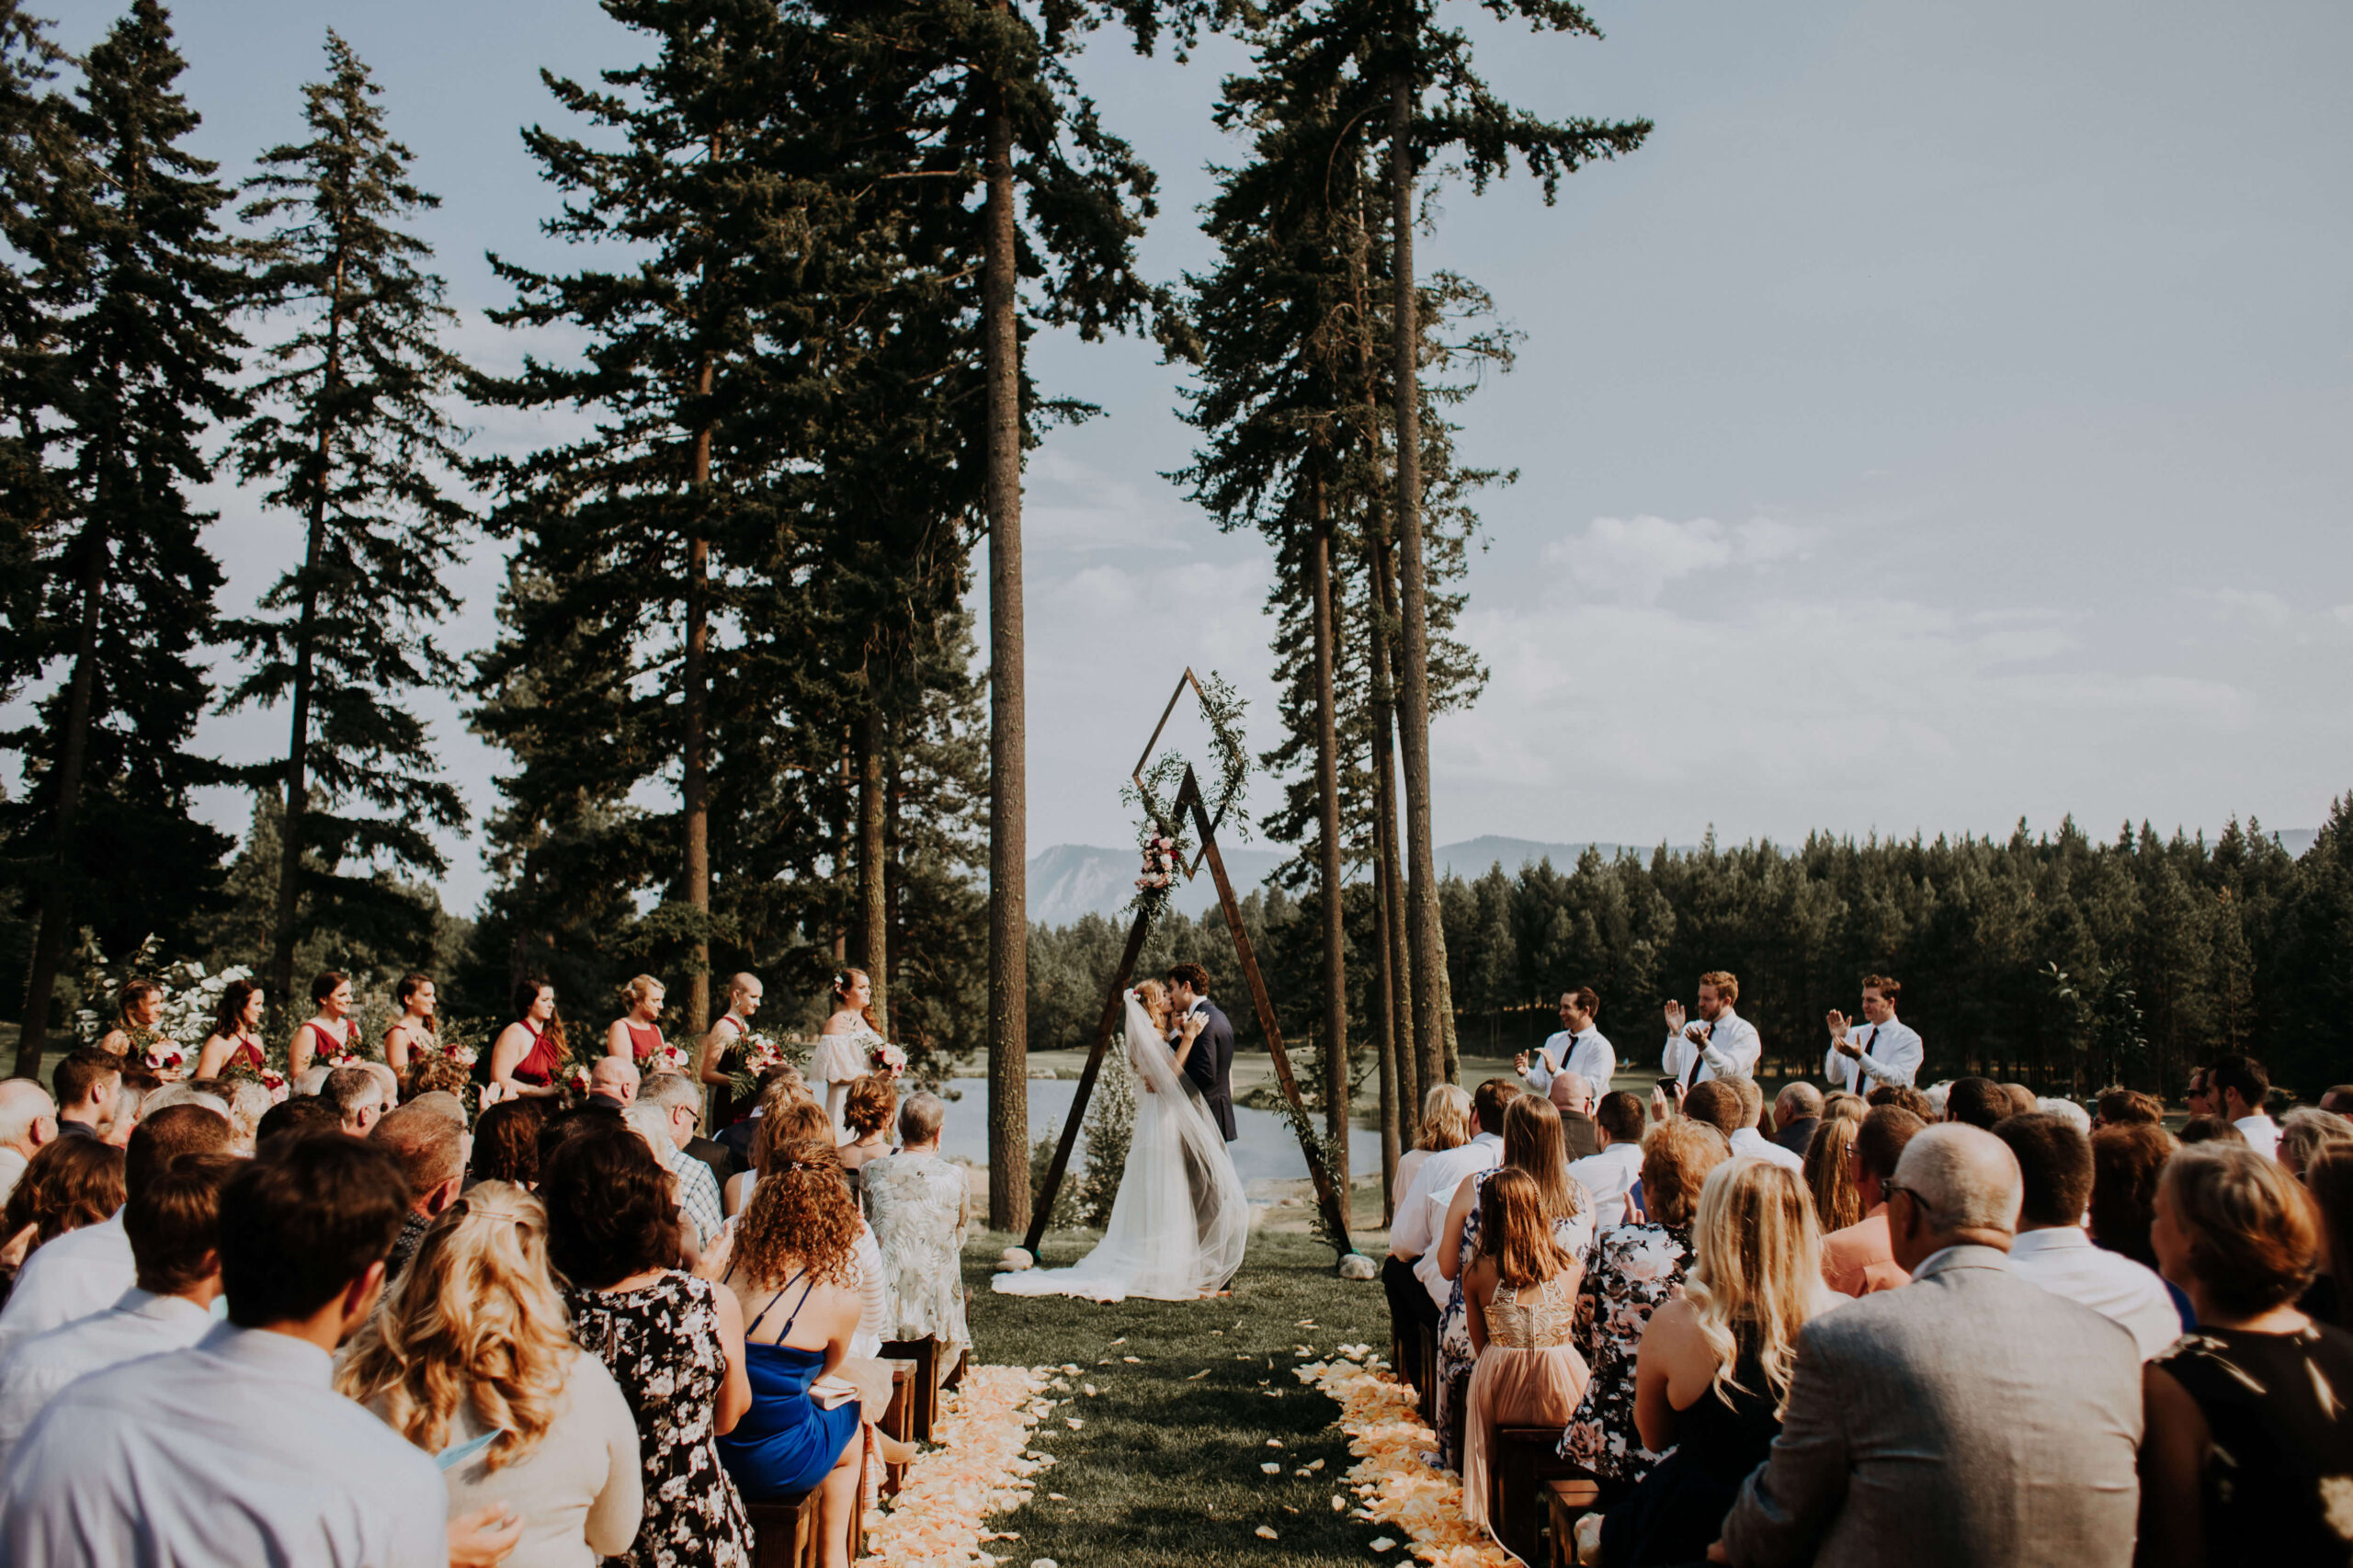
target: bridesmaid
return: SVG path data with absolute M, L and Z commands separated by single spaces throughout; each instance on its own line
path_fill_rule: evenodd
M 411 971 L 395 986 L 394 998 L 403 1010 L 401 1017 L 389 1028 L 383 1039 L 384 1059 L 392 1069 L 405 1078 L 414 1055 L 438 1049 L 438 1004 L 435 982 L 421 972 Z
M 130 1053 L 136 1033 L 155 1031 L 162 1006 L 162 988 L 151 981 L 134 980 L 126 983 L 119 994 L 117 1024 L 98 1040 L 99 1048 L 119 1057 Z M 152 1045 L 159 1046 L 174 1043 L 158 1038 Z
M 494 1040 L 488 1061 L 487 1081 L 499 1086 L 501 1098 L 552 1096 L 562 1092 L 556 1075 L 564 1060 L 564 1030 L 558 1015 L 555 990 L 547 979 L 534 977 L 517 984 L 512 999 L 517 1020 L 507 1025 Z
M 298 1028 L 290 1046 L 289 1080 L 299 1079 L 317 1057 L 336 1055 L 355 1048 L 358 1040 L 352 984 L 347 977 L 337 971 L 328 971 L 316 975 L 311 986 L 315 1016 Z
M 256 1074 L 266 1064 L 266 1054 L 258 1038 L 266 1007 L 266 992 L 260 984 L 248 979 L 231 982 L 224 989 L 216 1008 L 213 1029 L 201 1046 L 195 1077 L 207 1080 L 218 1078 L 233 1062 L 239 1062 Z
M 628 1000 L 627 1011 L 608 1027 L 606 1047 L 608 1056 L 629 1059 L 642 1068 L 664 1049 L 665 1040 L 657 1023 L 665 1005 L 666 992 L 661 981 L 642 973 L 630 981 L 622 990 Z
M 699 1081 L 713 1087 L 711 1126 L 717 1129 L 727 1125 L 750 1108 L 734 1108 L 732 1102 L 732 1082 L 727 1070 L 727 1052 L 735 1041 L 750 1032 L 747 1022 L 758 1010 L 765 992 L 761 982 L 750 972 L 738 972 L 729 981 L 729 1008 L 711 1027 L 702 1041 L 698 1068 Z
M 825 1109 L 835 1130 L 836 1143 L 850 1142 L 856 1135 L 847 1125 L 844 1111 L 850 1084 L 872 1072 L 870 1051 L 882 1042 L 871 1008 L 871 982 L 866 972 L 854 967 L 837 971 L 833 981 L 834 1009 L 824 1027 L 810 1070 L 810 1078 L 824 1083 Z

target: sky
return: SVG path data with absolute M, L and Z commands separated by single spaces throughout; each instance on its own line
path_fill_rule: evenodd
M 1966 832 L 2139 822 L 2212 833 L 2235 813 L 2281 828 L 2316 826 L 2353 774 L 2353 292 L 2343 286 L 2353 246 L 2353 9 L 2324 0 L 2198 8 L 2171 0 L 1917 0 L 1909 6 L 1607 0 L 1599 41 L 1533 34 L 1449 0 L 1499 93 L 1538 115 L 1653 119 L 1645 147 L 1570 178 L 1551 208 L 1529 179 L 1442 187 L 1420 258 L 1483 284 L 1523 338 L 1514 370 L 1489 378 L 1461 411 L 1462 460 L 1520 474 L 1484 498 L 1463 633 L 1493 672 L 1480 701 L 1433 727 L 1436 835 L 1630 842 Z M 1217 529 L 1162 476 L 1189 459 L 1179 375 L 1147 343 L 1045 336 L 1030 364 L 1047 392 L 1099 403 L 1103 417 L 1049 436 L 1026 479 L 1030 843 L 1124 843 L 1132 833 L 1118 789 L 1182 668 L 1217 669 L 1252 700 L 1253 740 L 1272 744 L 1267 551 Z M 376 69 L 392 124 L 444 206 L 420 222 L 465 320 L 453 346 L 488 368 L 515 363 L 523 347 L 480 314 L 506 301 L 484 251 L 555 265 L 563 251 L 536 231 L 557 202 L 519 145 L 519 126 L 563 121 L 538 73 L 585 74 L 631 57 L 634 40 L 585 0 L 210 0 L 176 16 L 202 151 L 241 178 L 258 148 L 290 138 L 331 25 Z M 1079 79 L 1162 179 L 1142 269 L 1164 281 L 1214 260 L 1196 224 L 1213 164 L 1240 154 L 1209 122 L 1220 76 L 1245 57 L 1214 40 L 1188 63 L 1138 58 L 1108 36 L 1080 63 Z M 208 494 L 232 609 L 251 602 L 300 544 L 295 526 L 225 483 Z M 493 804 L 500 759 L 437 701 L 436 746 L 478 812 Z M 488 642 L 500 566 L 486 548 L 452 576 L 454 648 Z M 239 761 L 283 747 L 279 714 L 210 719 L 204 742 Z M 474 842 L 454 842 L 444 903 L 471 911 L 487 881 Z M 521 450 L 544 432 L 513 415 L 472 415 L 479 449 Z M 63 42 L 86 48 L 118 8 L 51 0 Z M 248 804 L 224 791 L 202 809 L 241 831 Z

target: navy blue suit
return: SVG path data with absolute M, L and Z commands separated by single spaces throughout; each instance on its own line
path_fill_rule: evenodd
M 1225 1015 L 1212 1003 L 1203 999 L 1199 1006 L 1207 1021 L 1184 1062 L 1183 1074 L 1199 1088 L 1203 1099 L 1229 1143 L 1239 1136 L 1232 1101 L 1230 1072 L 1234 1048 L 1233 1028 Z

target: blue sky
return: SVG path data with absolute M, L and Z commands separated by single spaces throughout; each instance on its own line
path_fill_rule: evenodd
M 2353 781 L 2353 517 L 2352 94 L 2353 9 L 2325 2 L 2197 8 L 2165 0 L 1745 6 L 1705 0 L 1601 5 L 1605 41 L 1532 38 L 1453 0 L 1499 90 L 1540 114 L 1649 115 L 1659 130 L 1638 154 L 1574 176 L 1549 210 L 1529 180 L 1446 190 L 1424 260 L 1475 278 L 1525 336 L 1517 370 L 1489 381 L 1463 410 L 1467 460 L 1521 471 L 1517 487 L 1487 496 L 1466 631 L 1495 670 L 1486 697 L 1434 734 L 1438 835 L 1688 842 L 1711 822 L 1725 835 L 2005 830 L 2018 819 L 2216 828 L 2234 812 L 2309 827 Z M 1216 666 L 1267 710 L 1264 548 L 1220 535 L 1158 475 L 1188 458 L 1175 376 L 1146 345 L 1043 340 L 1033 365 L 1049 390 L 1102 403 L 1108 417 L 1049 438 L 1028 480 L 1032 843 L 1124 841 L 1118 784 L 1179 667 Z M 555 257 L 534 226 L 553 206 L 516 132 L 557 114 L 537 71 L 588 72 L 625 57 L 631 40 L 582 0 L 217 0 L 177 16 L 203 149 L 241 176 L 257 147 L 290 135 L 328 24 L 376 67 L 393 123 L 446 206 L 426 224 L 467 322 L 460 347 L 489 365 L 518 352 L 479 312 L 503 301 L 482 253 Z M 1142 258 L 1164 279 L 1211 259 L 1194 224 L 1211 162 L 1237 155 L 1207 119 L 1231 47 L 1212 42 L 1190 65 L 1138 60 L 1107 39 L 1080 75 L 1163 178 L 1163 205 Z M 293 530 L 224 485 L 216 541 L 238 604 L 280 570 Z M 438 734 L 450 768 L 480 807 L 497 765 L 444 706 Z M 485 554 L 461 574 L 460 648 L 486 638 L 498 564 Z M 250 715 L 211 722 L 207 737 L 229 756 L 263 756 L 281 722 Z M 115 8 L 55 3 L 65 41 L 86 47 Z M 470 909 L 484 882 L 472 851 L 460 846 L 447 901 Z M 524 446 L 540 432 L 505 415 L 481 426 L 485 446 Z M 241 826 L 244 808 L 226 796 L 206 809 Z

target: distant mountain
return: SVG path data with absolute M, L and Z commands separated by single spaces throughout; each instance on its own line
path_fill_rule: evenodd
M 2316 828 L 2276 830 L 2272 835 L 2283 849 L 2291 857 L 2301 858 L 2315 843 L 2317 835 Z
M 1499 863 L 1506 873 L 1515 873 L 1522 868 L 1548 858 L 1557 871 L 1572 869 L 1587 846 L 1583 843 L 1548 843 L 1489 835 L 1436 848 L 1434 855 L 1440 875 L 1457 875 L 1468 880 L 1479 878 Z M 1621 846 L 1609 842 L 1591 845 L 1606 858 L 1614 857 Z

